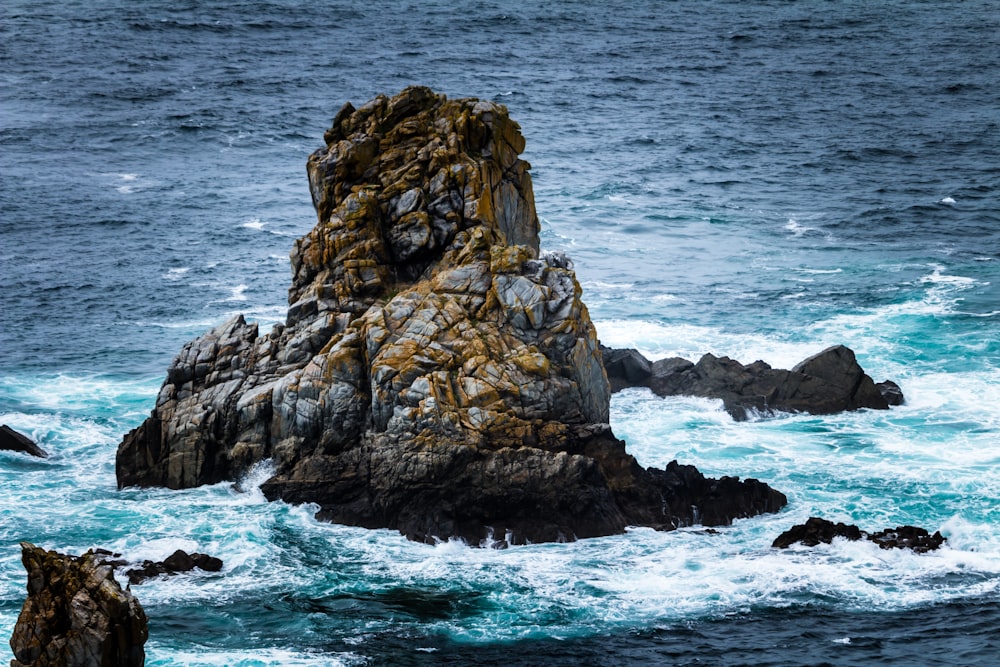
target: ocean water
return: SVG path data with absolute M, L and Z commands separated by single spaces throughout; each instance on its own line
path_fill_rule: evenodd
M 19 540 L 74 553 L 105 546 L 135 559 L 161 559 L 179 547 L 220 556 L 224 570 L 151 581 L 133 588 L 150 617 L 147 665 L 271 665 L 982 664 L 1000 663 L 1000 88 L 1000 8 L 993 2 L 693 2 L 408 2 L 165 2 L 6 0 L 0 14 L 0 421 L 32 436 L 52 455 L 43 461 L 0 452 L 0 637 L 9 637 L 25 595 Z M 317 523 L 310 508 L 266 502 L 256 487 L 269 473 L 256 469 L 237 491 L 229 483 L 183 491 L 115 489 L 115 445 L 150 412 L 168 363 L 185 342 L 238 311 L 266 325 L 284 319 L 291 243 L 315 224 L 303 166 L 338 108 L 412 84 L 504 102 L 524 129 L 545 248 L 570 254 L 603 343 L 638 348 L 651 358 L 716 354 L 787 367 L 833 343 L 847 344 L 873 378 L 898 381 L 908 402 L 890 411 L 732 421 L 717 402 L 627 390 L 612 398 L 612 427 L 642 464 L 692 463 L 709 475 L 755 476 L 789 495 L 787 509 L 718 530 L 630 531 L 621 536 L 500 551 L 411 543 L 395 533 Z M 840 541 L 812 549 L 771 550 L 774 536 L 813 515 L 875 529 L 913 523 L 948 536 L 943 550 L 923 555 Z

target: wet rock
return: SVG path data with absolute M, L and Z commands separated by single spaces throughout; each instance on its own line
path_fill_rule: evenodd
M 634 350 L 619 350 L 608 348 L 603 349 L 605 363 L 612 363 L 616 369 L 613 387 L 646 386 L 659 396 L 687 395 L 722 399 L 724 407 L 734 419 L 745 420 L 752 414 L 770 414 L 776 411 L 828 414 L 865 408 L 882 409 L 902 403 L 903 397 L 898 385 L 889 381 L 876 385 L 857 362 L 853 351 L 841 344 L 826 349 L 794 366 L 791 370 L 775 369 L 762 361 L 744 364 L 729 358 L 706 354 L 696 363 L 677 357 L 651 362 L 648 377 L 643 371 L 642 356 Z M 628 363 L 631 374 L 623 368 Z
M 834 538 L 841 537 L 853 541 L 862 540 L 863 534 L 856 525 L 849 525 L 842 523 L 836 523 L 816 517 L 810 517 L 805 524 L 796 525 L 779 535 L 772 543 L 772 547 L 779 548 L 785 548 L 797 543 L 807 546 L 815 546 L 821 543 L 830 544 Z
M 112 566 L 101 563 L 98 555 L 92 552 L 76 557 L 42 549 L 22 541 L 22 560 L 28 575 L 27 596 L 10 641 L 14 656 L 11 667 L 62 667 L 66 665 L 84 665 L 98 667 L 139 667 L 144 664 L 144 645 L 148 635 L 146 616 L 140 604 L 129 591 L 123 591 L 112 575 Z
M 796 543 L 808 546 L 815 546 L 821 543 L 830 544 L 835 537 L 842 537 L 849 540 L 856 541 L 863 539 L 874 542 L 884 549 L 905 548 L 920 553 L 938 549 L 946 540 L 937 530 L 932 536 L 926 529 L 912 526 L 900 526 L 870 534 L 860 530 L 858 526 L 832 522 L 816 517 L 810 517 L 806 523 L 794 526 L 777 537 L 771 545 L 776 548 L 786 548 Z
M 652 363 L 635 349 L 620 349 L 608 348 L 602 345 L 601 350 L 603 363 L 607 374 L 612 393 L 628 387 L 647 386 L 652 373 Z
M 221 559 L 197 552 L 189 554 L 182 550 L 178 550 L 160 562 L 145 560 L 140 566 L 128 569 L 125 573 L 132 585 L 139 584 L 149 579 L 162 575 L 171 575 L 194 570 L 195 568 L 210 572 L 217 572 L 222 569 L 223 563 Z
M 906 525 L 880 531 L 869 535 L 868 539 L 876 543 L 883 549 L 900 548 L 910 549 L 919 553 L 936 550 L 942 546 L 946 540 L 938 530 L 931 534 L 923 528 Z
M 881 395 L 888 405 L 893 406 L 898 406 L 904 404 L 904 395 L 899 385 L 892 381 L 886 380 L 875 385 Z
M 6 450 L 26 453 L 30 455 L 42 458 L 46 458 L 49 455 L 31 439 L 5 424 L 0 427 L 0 450 Z
M 610 387 L 594 329 L 570 260 L 558 253 L 541 253 L 528 164 L 519 158 L 525 141 L 503 105 L 472 99 L 454 100 L 415 86 L 391 98 L 380 95 L 360 108 L 345 104 L 324 136 L 327 145 L 308 158 L 307 171 L 318 224 L 291 249 L 292 280 L 286 322 L 265 335 L 239 315 L 186 345 L 171 365 L 151 417 L 122 441 L 116 459 L 119 485 L 187 487 L 237 478 L 258 461 L 271 458 L 277 473 L 261 487 L 269 499 L 318 503 L 321 518 L 354 525 L 395 528 L 415 539 L 461 537 L 476 545 L 491 536 L 510 535 L 509 542 L 558 540 L 615 533 L 637 524 L 670 528 L 703 520 L 727 523 L 736 517 L 780 509 L 785 497 L 759 482 L 703 478 L 640 468 L 608 428 Z M 633 363 L 622 359 L 626 374 L 633 372 Z

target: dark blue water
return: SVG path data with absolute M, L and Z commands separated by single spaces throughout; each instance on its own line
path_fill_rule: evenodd
M 897 662 L 992 664 L 1000 659 L 1000 449 L 1000 6 L 990 2 L 643 2 L 449 3 L 441 8 L 415 2 L 8 2 L 0 12 L 0 415 L 56 454 L 45 463 L 0 456 L 1 634 L 10 634 L 23 594 L 17 540 L 78 552 L 99 544 L 153 558 L 180 546 L 219 553 L 228 563 L 223 577 L 153 583 L 137 591 L 151 617 L 150 664 L 775 664 Z M 284 319 L 291 243 L 315 222 L 303 167 L 338 108 L 413 84 L 502 101 L 523 127 L 545 247 L 570 254 L 604 343 L 637 346 L 652 357 L 714 353 L 786 366 L 834 342 L 850 345 L 873 376 L 900 381 L 909 403 L 891 412 L 733 424 L 713 402 L 625 392 L 612 403 L 612 425 L 646 466 L 679 458 L 712 474 L 756 475 L 787 493 L 792 503 L 781 515 L 741 523 L 718 536 L 637 532 L 588 544 L 527 547 L 499 554 L 411 544 L 396 535 L 315 524 L 307 508 L 290 508 L 221 486 L 186 492 L 114 490 L 113 453 L 120 436 L 149 412 L 167 364 L 183 343 L 237 311 L 266 324 Z M 793 554 L 771 552 L 772 536 L 813 513 L 870 529 L 912 522 L 949 535 L 949 547 L 936 556 L 892 555 L 850 544 Z

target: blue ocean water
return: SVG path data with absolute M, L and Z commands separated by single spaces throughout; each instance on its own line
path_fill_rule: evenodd
M 147 665 L 566 664 L 996 664 L 1000 657 L 1000 249 L 1000 10 L 994 2 L 623 2 L 355 2 L 6 1 L 0 13 L 0 421 L 34 437 L 53 456 L 43 461 L 0 452 L 0 636 L 9 637 L 25 594 L 18 540 L 76 553 L 101 545 L 137 558 L 162 558 L 177 548 L 209 552 L 225 560 L 224 572 L 152 581 L 134 588 L 151 618 Z M 716 402 L 629 390 L 612 399 L 612 427 L 645 466 L 678 459 L 707 473 L 756 476 L 789 495 L 787 509 L 712 533 L 695 528 L 494 551 L 410 543 L 397 534 L 317 523 L 310 508 L 266 502 L 255 486 L 269 473 L 256 469 L 238 492 L 228 483 L 184 491 L 115 489 L 114 451 L 123 434 L 147 416 L 171 358 L 185 342 L 237 311 L 266 324 L 284 319 L 291 243 L 315 224 L 303 167 L 340 105 L 412 85 L 505 102 L 527 139 L 544 247 L 571 255 L 603 343 L 637 347 L 652 358 L 713 353 L 786 367 L 832 343 L 847 344 L 874 378 L 899 382 L 908 402 L 890 411 L 732 422 Z M 920 556 L 853 542 L 776 552 L 768 545 L 777 534 L 813 514 L 873 530 L 912 522 L 948 536 L 944 550 Z

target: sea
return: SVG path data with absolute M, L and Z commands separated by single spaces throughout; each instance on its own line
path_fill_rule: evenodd
M 526 1 L 300 0 L 4 0 L 0 14 L 0 421 L 34 438 L 50 455 L 46 460 L 0 451 L 0 662 L 26 594 L 20 540 L 75 555 L 100 546 L 136 560 L 164 558 L 178 548 L 223 558 L 224 570 L 164 577 L 131 587 L 150 618 L 147 666 L 494 665 L 1000 665 L 1000 5 L 993 0 Z M 642 465 L 693 464 L 709 476 L 758 477 L 789 496 L 786 509 L 710 531 L 699 525 L 667 533 L 636 527 L 619 536 L 497 550 L 410 542 L 397 533 L 317 522 L 314 507 L 267 502 L 257 486 L 271 474 L 265 462 L 242 480 L 180 491 L 115 487 L 116 444 L 149 414 L 168 365 L 184 343 L 239 312 L 267 327 L 285 318 L 292 242 L 315 225 L 304 165 L 340 107 L 413 85 L 504 103 L 526 137 L 544 248 L 570 255 L 602 343 L 658 358 L 712 354 L 785 368 L 833 344 L 847 345 L 873 379 L 897 381 L 907 400 L 898 408 L 820 416 L 781 414 L 734 422 L 717 401 L 626 390 L 611 398 L 611 425 Z M 873 531 L 912 523 L 948 537 L 940 551 L 922 554 L 839 540 L 812 548 L 772 549 L 775 536 L 812 515 Z

